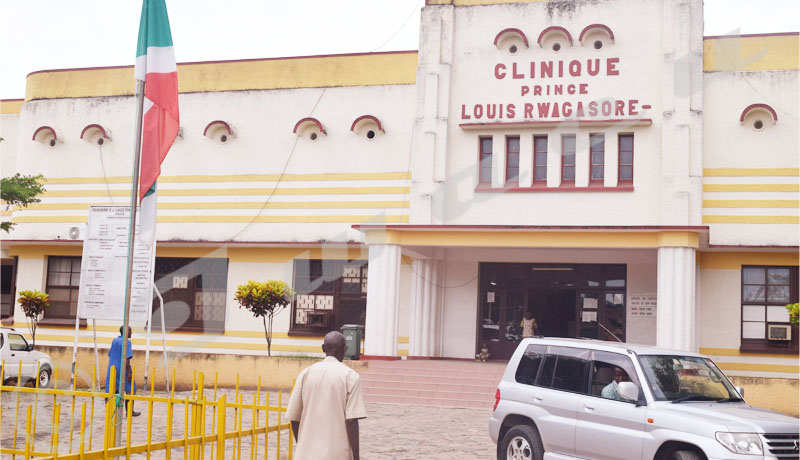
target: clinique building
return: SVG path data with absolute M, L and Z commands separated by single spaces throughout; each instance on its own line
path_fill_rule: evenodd
M 181 134 L 164 163 L 160 184 L 155 277 L 164 298 L 170 342 L 174 351 L 218 357 L 266 353 L 261 326 L 232 300 L 236 287 L 250 279 L 282 279 L 299 292 L 291 306 L 275 320 L 274 354 L 317 354 L 321 335 L 345 324 L 365 325 L 365 357 L 472 359 L 485 343 L 493 359 L 507 359 L 520 339 L 520 319 L 530 310 L 546 336 L 599 338 L 697 351 L 711 355 L 728 374 L 797 387 L 798 328 L 790 325 L 785 305 L 798 300 L 798 33 L 704 38 L 701 0 L 528 2 L 465 0 L 428 0 L 421 14 L 419 51 L 179 64 Z M 36 343 L 71 347 L 87 212 L 91 204 L 128 204 L 133 110 L 133 67 L 41 71 L 28 75 L 25 99 L 2 101 L 2 173 L 43 174 L 47 179 L 42 203 L 3 212 L 17 226 L 2 239 L 4 321 L 24 328 L 24 316 L 10 307 L 20 289 L 47 290 L 52 300 Z M 99 325 L 103 347 L 116 335 L 117 323 Z

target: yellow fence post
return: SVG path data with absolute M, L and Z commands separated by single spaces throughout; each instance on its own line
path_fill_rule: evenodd
M 224 393 L 217 402 L 217 458 L 221 460 L 225 459 L 225 442 L 226 420 L 226 396 Z
M 86 404 L 85 401 L 82 405 L 81 412 L 80 434 L 79 447 L 79 456 L 80 460 L 84 460 L 85 444 L 86 412 Z
M 25 444 L 25 448 L 24 459 L 29 460 L 31 457 L 31 452 L 32 448 L 31 444 L 33 437 L 31 431 L 31 425 L 32 407 L 28 405 L 26 413 L 26 425 Z M 21 374 L 18 374 L 18 380 L 21 380 Z
M 51 439 L 53 458 L 55 460 L 58 456 L 59 431 L 60 419 L 60 404 L 54 407 L 53 419 L 52 426 L 52 435 Z
M 270 401 L 270 395 L 269 391 L 266 391 L 265 400 L 265 425 L 267 428 L 265 431 L 264 454 L 264 460 L 268 460 L 268 456 L 269 446 L 268 447 L 269 432 L 268 427 L 269 429 Z
M 282 391 L 279 391 L 278 396 L 277 424 L 277 428 L 276 433 L 277 431 L 276 450 L 276 458 L 279 460 L 280 458 L 280 450 L 281 432 L 280 427 L 281 423 L 282 401 Z
M 19 405 L 20 397 L 20 393 L 18 390 L 16 397 L 16 403 L 14 423 L 13 445 L 13 449 L 16 450 L 17 441 L 18 425 Z M 18 363 L 18 370 L 16 382 L 18 388 L 21 386 L 21 366 L 22 362 L 21 359 Z M 17 459 L 15 454 L 12 457 L 13 460 Z

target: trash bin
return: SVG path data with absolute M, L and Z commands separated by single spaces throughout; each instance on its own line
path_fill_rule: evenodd
M 361 341 L 364 326 L 356 324 L 346 324 L 341 327 L 341 331 L 345 337 L 346 342 L 344 359 L 359 360 L 360 356 Z

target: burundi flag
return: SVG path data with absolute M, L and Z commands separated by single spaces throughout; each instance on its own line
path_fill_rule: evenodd
M 134 76 L 145 83 L 143 119 L 142 123 L 141 166 L 139 196 L 141 204 L 140 231 L 140 241 L 151 244 L 155 239 L 156 205 L 156 181 L 161 171 L 160 167 L 175 139 L 179 129 L 179 120 L 177 70 L 165 0 L 144 0 L 141 16 Z

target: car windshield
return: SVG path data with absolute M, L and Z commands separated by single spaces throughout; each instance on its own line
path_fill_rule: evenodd
M 706 358 L 683 356 L 657 355 L 644 355 L 639 357 L 645 374 L 656 400 L 677 402 L 690 401 L 717 401 L 722 402 L 739 400 L 739 396 L 722 373 L 712 361 Z

